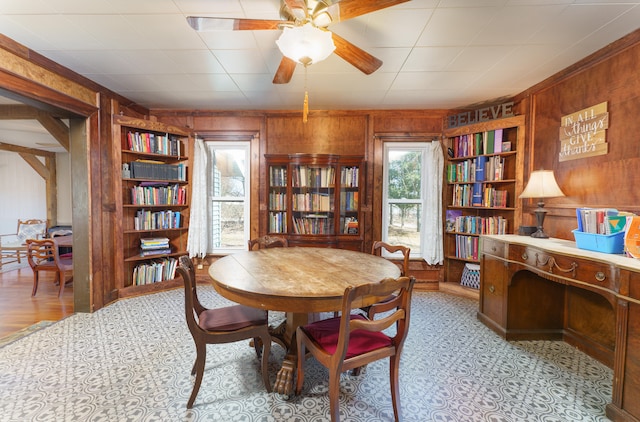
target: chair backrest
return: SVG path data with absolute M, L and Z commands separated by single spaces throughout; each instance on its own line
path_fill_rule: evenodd
M 194 336 L 202 331 L 198 323 L 197 317 L 206 309 L 200 302 L 197 295 L 195 268 L 191 259 L 188 256 L 184 255 L 178 258 L 178 265 L 176 269 L 177 274 L 181 276 L 184 282 L 185 296 L 185 314 L 188 326 L 191 332 Z
M 371 332 L 381 332 L 394 325 L 396 326 L 395 333 L 391 339 L 391 348 L 395 349 L 394 353 L 399 355 L 407 335 L 409 326 L 411 297 L 415 281 L 414 277 L 402 276 L 396 279 L 389 277 L 378 282 L 346 288 L 343 296 L 338 343 L 332 359 L 344 360 L 349 342 L 350 333 L 356 330 L 363 330 Z M 359 307 L 363 298 L 377 297 L 382 298 L 388 297 L 394 293 L 394 298 L 383 303 L 372 305 L 379 308 L 377 312 L 394 310 L 380 319 L 370 320 L 366 318 L 351 318 L 351 311 Z M 374 361 L 382 357 L 378 356 Z
M 44 238 L 46 232 L 46 228 L 47 224 L 46 221 L 35 219 L 32 219 L 23 221 L 18 219 L 17 236 L 19 243 L 26 243 L 26 239 L 39 239 Z
M 53 240 L 49 239 L 44 239 L 40 240 L 34 239 L 27 239 L 27 256 L 29 264 L 34 270 L 39 266 L 49 263 L 57 263 L 58 260 L 57 249 Z
M 394 245 L 386 243 L 382 241 L 374 241 L 372 245 L 372 249 L 371 254 L 375 255 L 382 256 L 382 251 L 385 250 L 390 253 L 401 252 L 403 256 L 403 264 L 401 268 L 401 275 L 404 276 L 408 275 L 409 260 L 410 252 L 411 248 L 401 245 Z
M 254 250 L 257 245 L 259 250 L 260 249 L 278 247 L 288 247 L 288 241 L 285 237 L 277 236 L 266 235 L 261 237 L 248 240 L 248 251 Z

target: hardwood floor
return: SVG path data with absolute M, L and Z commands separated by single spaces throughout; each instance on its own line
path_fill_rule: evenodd
M 0 273 L 0 338 L 18 331 L 40 321 L 57 321 L 73 313 L 74 308 L 73 301 L 73 284 L 66 285 L 62 297 L 58 297 L 58 286 L 54 284 L 54 274 L 46 272 L 41 275 L 36 296 L 32 298 L 31 293 L 33 286 L 33 273 L 30 267 Z

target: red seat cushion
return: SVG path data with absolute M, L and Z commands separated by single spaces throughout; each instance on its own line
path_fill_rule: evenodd
M 345 360 L 374 350 L 393 345 L 390 337 L 381 332 L 371 332 L 359 329 L 351 332 Z M 337 317 L 315 322 L 304 326 L 309 336 L 315 339 L 324 350 L 332 355 L 335 352 L 339 335 L 340 318 Z M 367 319 L 360 315 L 352 314 L 349 319 Z
M 235 305 L 223 308 L 211 309 L 202 312 L 199 317 L 199 324 L 201 328 L 210 331 L 232 331 L 251 326 L 266 324 L 268 316 L 266 311 L 242 305 Z

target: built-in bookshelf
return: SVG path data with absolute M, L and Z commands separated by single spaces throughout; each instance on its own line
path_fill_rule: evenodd
M 116 282 L 118 295 L 122 297 L 154 290 L 179 286 L 175 271 L 178 257 L 186 254 L 188 230 L 190 189 L 189 182 L 189 152 L 191 136 L 188 129 L 124 116 L 115 116 L 114 121 L 114 142 L 120 153 L 121 189 L 122 194 L 118 201 L 118 211 L 122 243 L 116 247 L 116 255 L 122 263 L 122 272 Z
M 444 189 L 445 219 L 445 282 L 460 283 L 466 263 L 478 264 L 479 239 L 481 234 L 511 234 L 517 231 L 521 223 L 521 208 L 518 203 L 518 197 L 522 191 L 523 163 L 522 149 L 524 144 L 524 116 L 517 116 L 448 129 L 444 132 L 447 157 L 445 167 L 446 184 Z
M 267 167 L 267 198 L 266 225 L 268 234 L 287 236 L 290 245 L 318 245 L 356 250 L 362 250 L 362 236 L 359 226 L 361 222 L 360 203 L 362 180 L 363 156 L 343 156 L 323 154 L 293 154 L 291 155 L 266 155 Z

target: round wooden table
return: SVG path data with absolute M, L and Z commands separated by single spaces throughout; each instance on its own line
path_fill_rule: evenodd
M 241 252 L 229 255 L 212 263 L 209 270 L 215 289 L 223 296 L 235 302 L 262 309 L 287 312 L 286 322 L 281 326 L 272 330 L 272 334 L 288 351 L 276 380 L 274 391 L 287 395 L 292 392 L 293 378 L 297 358 L 295 336 L 296 328 L 313 320 L 313 313 L 340 311 L 344 291 L 347 287 L 370 283 L 389 277 L 396 278 L 400 276 L 400 268 L 386 259 L 372 255 L 348 250 L 329 248 L 286 247 Z M 371 298 L 354 306 L 368 306 L 380 298 Z

